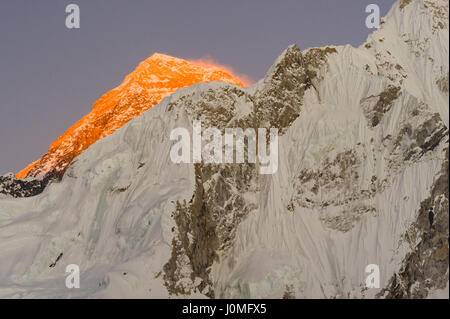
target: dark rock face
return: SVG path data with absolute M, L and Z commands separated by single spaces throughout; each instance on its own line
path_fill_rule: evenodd
M 449 72 L 446 72 L 448 73 L 444 75 L 436 81 L 436 83 L 441 91 L 445 93 L 448 93 L 449 91 Z
M 12 173 L 0 176 L 0 194 L 10 196 L 15 198 L 19 198 L 30 197 L 35 196 L 43 192 L 46 186 L 52 181 L 59 180 L 62 178 L 62 174 L 52 171 L 45 175 L 45 177 L 41 179 L 17 179 Z
M 394 101 L 398 98 L 401 93 L 400 91 L 400 87 L 389 85 L 386 89 L 377 96 L 371 96 L 365 99 L 361 102 L 371 99 L 376 99 L 376 103 L 372 107 L 366 108 L 364 110 L 370 126 L 375 128 L 379 124 L 385 113 L 389 112 L 391 108 Z
M 195 191 L 190 202 L 177 203 L 176 209 L 172 215 L 176 224 L 173 230 L 175 235 L 172 242 L 172 255 L 164 267 L 164 280 L 169 293 L 177 295 L 188 295 L 197 291 L 211 298 L 220 297 L 215 294 L 210 277 L 210 269 L 214 262 L 219 260 L 219 256 L 230 248 L 234 240 L 237 227 L 247 215 L 258 208 L 257 203 L 245 199 L 243 195 L 249 192 L 255 194 L 259 192 L 259 176 L 255 163 L 210 165 L 202 163 L 195 165 L 196 181 Z M 308 65 L 297 46 L 290 46 L 280 62 L 270 71 L 271 77 L 265 88 L 251 95 L 238 88 L 226 88 L 222 91 L 213 91 L 202 97 L 202 103 L 192 104 L 187 100 L 169 107 L 183 110 L 191 118 L 200 118 L 205 125 L 213 126 L 223 131 L 228 127 L 238 127 L 243 129 L 263 127 L 267 128 L 278 127 L 281 135 L 300 114 L 305 90 L 311 87 L 311 80 L 307 73 Z M 236 102 L 236 98 L 244 98 L 253 104 L 253 111 L 237 121 L 233 120 Z M 191 273 L 187 276 L 185 269 L 189 269 Z M 244 146 L 246 153 L 248 144 Z
M 178 203 L 172 215 L 176 225 L 173 229 L 172 255 L 164 267 L 164 281 L 169 293 L 177 295 L 188 295 L 197 291 L 211 298 L 223 298 L 214 288 L 210 273 L 214 263 L 219 262 L 234 242 L 236 229 L 245 218 L 259 209 L 259 203 L 244 197 L 246 193 L 259 194 L 261 182 L 255 164 L 232 165 L 209 165 L 201 163 L 195 166 L 196 184 L 192 200 Z M 188 96 L 170 105 L 170 109 L 183 110 L 189 118 L 199 119 L 208 126 L 214 126 L 223 132 L 228 127 L 252 128 L 261 127 L 277 127 L 281 136 L 302 113 L 304 94 L 308 88 L 316 92 L 319 101 L 319 93 L 315 85 L 320 79 L 320 68 L 327 68 L 327 56 L 334 54 L 336 50 L 329 48 L 323 50 L 315 49 L 302 53 L 295 47 L 290 47 L 280 61 L 269 71 L 270 77 L 266 78 L 263 88 L 251 94 L 239 88 L 227 88 L 203 93 L 197 106 Z M 325 226 L 338 231 L 347 232 L 366 214 L 377 215 L 375 207 L 366 202 L 391 185 L 391 178 L 379 179 L 375 169 L 366 188 L 359 189 L 358 182 L 362 177 L 362 164 L 367 156 L 374 156 L 380 151 L 358 143 L 353 149 L 337 154 L 335 159 L 325 161 L 321 169 L 298 172 L 296 186 L 298 191 L 287 207 L 287 211 L 294 211 L 295 206 L 320 209 L 332 205 L 341 207 L 339 215 L 325 214 L 320 217 Z M 388 298 L 403 298 L 425 297 L 430 289 L 444 287 L 449 278 L 444 275 L 448 268 L 448 149 L 447 161 L 436 181 L 429 198 L 422 203 L 416 222 L 412 226 L 409 236 L 416 236 L 411 247 L 411 253 L 405 258 L 403 267 L 395 276 L 381 295 Z M 437 150 L 438 146 L 448 143 L 448 129 L 438 113 L 433 113 L 428 105 L 421 103 L 398 86 L 388 85 L 378 94 L 364 98 L 361 102 L 370 130 L 380 129 L 383 120 L 398 103 L 400 96 L 415 107 L 408 111 L 408 118 L 390 135 L 383 140 L 383 146 L 387 151 L 386 176 L 396 176 L 407 163 L 416 163 L 429 153 Z M 236 120 L 234 116 L 239 99 L 243 99 L 252 105 L 250 113 Z M 329 193 L 338 190 L 336 198 L 322 203 L 319 190 Z M 346 198 L 342 196 L 348 188 L 352 190 Z
M 404 236 L 413 249 L 404 259 L 402 266 L 398 272 L 394 274 L 386 288 L 377 297 L 394 298 L 426 298 L 431 288 L 444 289 L 448 283 L 449 255 L 449 150 L 448 146 L 445 151 L 446 160 L 443 162 L 442 168 L 433 185 L 430 196 L 421 202 L 419 212 L 416 220 Z

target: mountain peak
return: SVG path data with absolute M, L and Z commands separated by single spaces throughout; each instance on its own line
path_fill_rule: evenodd
M 183 59 L 177 58 L 172 56 L 157 52 L 154 52 L 148 59 L 148 60 L 151 59 L 169 60 L 181 60 Z
M 15 176 L 19 178 L 44 176 L 50 172 L 57 176 L 61 176 L 72 160 L 96 141 L 112 133 L 133 118 L 140 115 L 145 111 L 156 105 L 165 97 L 170 95 L 179 89 L 201 82 L 221 81 L 240 86 L 244 86 L 244 82 L 231 73 L 230 69 L 211 62 L 205 63 L 201 61 L 190 61 L 160 53 L 155 53 L 138 65 L 135 70 L 125 77 L 124 81 L 116 88 L 106 93 L 94 104 L 91 112 L 71 127 L 60 137 L 50 145 L 48 152 L 40 159 L 28 166 Z
M 163 53 L 156 52 L 152 54 L 152 55 L 142 62 L 143 63 L 149 63 L 152 61 L 165 62 L 169 62 L 180 63 L 187 62 L 187 60 L 180 58 L 168 55 Z

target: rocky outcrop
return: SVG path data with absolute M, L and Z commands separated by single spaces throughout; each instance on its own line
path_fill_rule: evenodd
M 176 223 L 175 236 L 172 242 L 172 256 L 164 267 L 164 277 L 166 286 L 172 294 L 187 295 L 196 291 L 204 294 L 211 298 L 215 297 L 213 284 L 209 276 L 211 264 L 220 261 L 220 256 L 226 253 L 233 243 L 236 230 L 243 219 L 250 213 L 259 209 L 255 197 L 259 192 L 259 176 L 256 163 L 210 165 L 202 163 L 195 166 L 196 178 L 196 189 L 190 202 L 177 203 L 176 209 L 172 215 Z M 239 127 L 245 130 L 249 128 L 279 128 L 282 134 L 300 114 L 304 92 L 311 87 L 311 81 L 306 71 L 308 66 L 297 46 L 290 46 L 281 56 L 268 73 L 265 85 L 251 95 L 238 88 L 226 88 L 222 91 L 211 91 L 202 96 L 202 103 L 190 104 L 189 97 L 179 100 L 177 104 L 170 105 L 170 109 L 176 108 L 185 110 L 189 117 L 202 120 L 204 127 L 215 127 L 223 131 L 228 127 L 233 128 Z M 250 112 L 244 116 L 236 117 L 238 111 L 236 107 L 240 99 L 247 101 Z M 244 148 L 247 153 L 248 143 Z M 248 199 L 254 197 L 254 202 Z
M 439 289 L 445 289 L 448 284 L 449 276 L 449 169 L 449 149 L 447 145 L 445 152 L 445 159 L 440 172 L 432 186 L 430 196 L 421 202 L 418 212 L 416 220 L 404 235 L 404 239 L 411 247 L 412 251 L 406 255 L 402 263 L 400 270 L 392 276 L 387 287 L 377 296 L 387 298 L 426 298 L 430 290 Z
M 43 179 L 35 179 L 31 178 L 27 179 L 18 179 L 11 173 L 6 175 L 0 176 L 0 194 L 17 198 L 30 197 L 35 196 L 43 192 L 46 186 L 52 181 L 56 181 L 60 180 L 61 176 L 56 172 L 48 172 Z

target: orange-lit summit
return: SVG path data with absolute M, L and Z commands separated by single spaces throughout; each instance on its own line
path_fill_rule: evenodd
M 230 69 L 208 60 L 205 62 L 201 60 L 190 61 L 155 52 L 151 57 L 140 63 L 136 69 L 126 77 L 121 85 L 103 95 L 94 105 L 90 113 L 85 116 L 71 127 L 60 137 L 51 144 L 46 154 L 38 160 L 30 164 L 23 170 L 16 174 L 16 178 L 35 177 L 43 176 L 50 172 L 57 173 L 63 173 L 71 161 L 99 139 L 109 135 L 135 117 L 140 115 L 145 111 L 156 105 L 165 97 L 170 95 L 179 89 L 201 82 L 223 81 L 234 85 L 245 86 L 249 83 L 234 74 Z

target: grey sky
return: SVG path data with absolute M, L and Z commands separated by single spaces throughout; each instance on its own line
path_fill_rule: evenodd
M 1 0 L 0 5 L 0 175 L 10 171 L 17 172 L 44 154 L 50 144 L 74 123 L 90 111 L 93 103 L 104 93 L 120 84 L 126 74 L 130 73 L 138 63 L 156 51 L 183 58 L 200 58 L 209 56 L 222 64 L 227 65 L 255 80 L 262 77 L 275 59 L 290 44 L 295 43 L 302 49 L 315 46 L 350 44 L 357 46 L 363 42 L 371 31 L 365 27 L 365 6 L 373 2 L 380 6 L 382 15 L 386 14 L 395 0 L 245 0 L 241 1 L 191 0 L 167 0 L 163 1 L 143 0 Z M 79 4 L 81 12 L 81 29 L 71 30 L 65 28 L 65 6 L 71 3 Z

